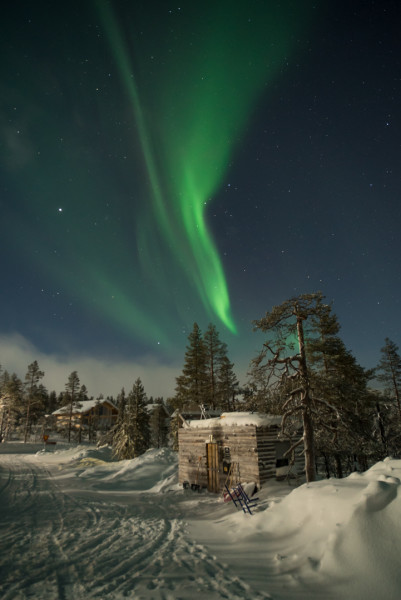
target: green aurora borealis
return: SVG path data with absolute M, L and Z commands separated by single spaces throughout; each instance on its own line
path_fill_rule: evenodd
M 210 209 L 260 100 L 269 93 L 269 87 L 284 62 L 291 59 L 292 46 L 297 32 L 310 18 L 297 2 L 272 3 L 255 1 L 242 6 L 225 2 L 182 5 L 172 11 L 154 4 L 110 3 L 102 0 L 86 6 L 91 19 L 70 13 L 68 26 L 54 28 L 51 15 L 42 14 L 42 25 L 48 36 L 23 41 L 31 53 L 28 66 L 24 48 L 12 58 L 14 71 L 23 73 L 8 108 L 10 125 L 3 158 L 9 181 L 19 202 L 9 213 L 10 232 L 17 229 L 24 243 L 23 249 L 13 236 L 9 241 L 30 263 L 42 293 L 65 297 L 72 321 L 82 306 L 87 319 L 106 324 L 150 344 L 160 343 L 168 352 L 177 331 L 189 330 L 194 320 L 222 323 L 234 335 L 239 330 L 230 307 L 229 285 L 210 223 Z
M 159 289 L 168 289 L 172 260 L 181 265 L 188 287 L 194 287 L 210 319 L 219 319 L 233 334 L 237 330 L 230 309 L 229 292 L 218 250 L 207 224 L 207 207 L 223 178 L 259 95 L 264 92 L 290 50 L 293 31 L 291 24 L 299 19 L 300 14 L 288 16 L 287 7 L 268 9 L 263 3 L 261 12 L 222 2 L 212 7 L 194 10 L 189 21 L 184 15 L 178 33 L 174 28 L 169 31 L 157 65 L 151 77 L 150 94 L 143 102 L 153 110 L 147 120 L 141 102 L 133 62 L 122 32 L 108 3 L 99 1 L 100 14 L 125 92 L 130 100 L 149 182 L 150 209 L 141 218 L 136 228 L 139 258 L 143 272 L 149 275 L 154 271 L 154 265 L 165 263 L 165 249 L 168 248 L 167 261 L 162 270 L 169 275 L 162 284 L 159 271 L 153 281 Z M 146 57 L 146 50 L 137 54 Z

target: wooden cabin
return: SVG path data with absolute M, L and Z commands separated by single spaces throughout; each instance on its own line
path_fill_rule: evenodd
M 288 459 L 283 456 L 290 446 L 290 441 L 280 439 L 281 423 L 281 416 L 252 413 L 238 412 L 236 413 L 224 413 L 218 418 L 187 421 L 183 419 L 183 427 L 178 431 L 179 451 L 179 483 L 198 486 L 217 493 L 221 492 L 230 476 L 233 485 L 239 482 L 253 482 L 260 488 L 266 481 L 289 473 Z M 292 470 L 293 475 L 300 475 L 304 468 L 303 459 L 298 455 Z
M 118 408 L 110 400 L 86 400 L 73 405 L 72 416 L 72 427 L 75 429 L 87 429 L 94 428 L 98 430 L 106 430 L 111 428 L 116 422 L 118 414 Z M 70 406 L 68 405 L 59 409 L 52 413 L 56 420 L 56 429 L 62 429 L 68 426 L 70 414 Z

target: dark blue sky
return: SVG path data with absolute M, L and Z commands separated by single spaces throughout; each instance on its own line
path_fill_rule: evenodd
M 386 336 L 400 344 L 400 311 L 401 77 L 400 9 L 397 2 L 327 2 L 309 6 L 302 27 L 288 28 L 291 45 L 249 112 L 204 215 L 223 266 L 238 336 L 231 333 L 202 303 L 188 265 L 181 278 L 178 263 L 187 261 L 185 254 L 173 263 L 164 255 L 157 228 L 144 214 L 148 201 L 138 123 L 125 97 L 96 2 L 63 5 L 40 1 L 9 6 L 1 22 L 1 147 L 0 186 L 2 278 L 0 337 L 0 364 L 13 371 L 19 360 L 51 358 L 68 366 L 59 387 L 67 380 L 70 364 L 79 371 L 85 359 L 136 364 L 135 379 L 144 361 L 166 377 L 164 396 L 171 393 L 183 359 L 188 334 L 196 320 L 204 331 L 210 321 L 215 323 L 241 376 L 263 341 L 262 333 L 252 333 L 252 320 L 292 296 L 322 290 L 340 319 L 343 340 L 364 367 L 375 366 Z M 192 3 L 167 9 L 165 3 L 111 3 L 128 47 L 146 121 L 153 123 L 152 145 L 158 149 L 155 101 L 163 102 L 163 89 L 157 87 L 137 39 L 146 32 L 146 52 L 155 44 L 160 56 L 169 50 L 159 39 L 166 24 L 180 36 L 192 31 Z M 137 231 L 140 217 L 143 237 L 154 253 L 149 253 L 147 269 L 142 268 Z M 285 21 L 296 17 L 295 2 L 286 2 Z M 208 44 L 208 27 L 197 30 L 200 47 Z M 249 3 L 248 14 L 263 8 L 264 3 Z M 231 94 L 238 94 L 243 82 L 239 79 Z M 183 82 L 180 101 L 185 105 L 185 86 Z

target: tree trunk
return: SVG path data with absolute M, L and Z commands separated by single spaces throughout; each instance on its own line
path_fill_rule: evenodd
M 387 437 L 385 433 L 385 429 L 383 421 L 383 419 L 380 406 L 378 402 L 377 401 L 376 405 L 379 427 L 380 431 L 381 439 L 383 445 L 385 457 L 389 456 L 388 455 L 388 448 Z
M 329 479 L 331 475 L 330 472 L 330 467 L 327 455 L 325 454 L 327 453 L 323 453 L 324 461 L 325 462 L 326 478 Z
M 7 412 L 6 421 L 3 438 L 3 442 L 5 442 L 9 437 L 11 425 L 11 407 L 9 407 Z
M 308 483 L 316 480 L 315 460 L 314 445 L 314 440 L 312 420 L 308 410 L 306 407 L 303 411 L 304 446 L 305 456 L 305 466 L 306 480 Z
M 337 454 L 334 455 L 334 456 L 336 467 L 336 474 L 337 478 L 343 478 L 343 472 L 342 468 L 341 457 Z
M 394 372 L 393 371 L 392 375 L 394 390 L 396 398 L 396 400 L 398 408 L 399 417 L 401 418 L 401 407 L 399 393 L 398 387 L 396 379 Z
M 29 396 L 28 400 L 26 418 L 25 432 L 24 439 L 24 443 L 28 442 L 27 441 L 28 432 L 30 416 L 30 411 L 31 397 Z
M 71 396 L 70 408 L 69 417 L 68 436 L 68 441 L 70 444 L 71 438 L 72 420 L 73 402 L 73 396 Z
M 303 407 L 302 412 L 304 435 L 303 433 L 304 444 L 306 481 L 311 482 L 316 480 L 315 452 L 314 445 L 314 438 L 313 423 L 310 412 L 310 408 L 311 402 L 310 393 L 309 376 L 307 367 L 305 347 L 303 327 L 303 316 L 298 313 L 298 307 L 296 307 L 297 331 L 299 346 L 299 365 L 302 384 L 304 388 L 302 400 Z
M 357 458 L 359 464 L 361 469 L 361 471 L 366 471 L 368 468 L 368 464 L 367 457 L 364 455 L 358 455 Z
M 0 427 L 0 444 L 3 440 L 3 433 L 5 430 L 5 422 L 6 412 L 4 408 L 2 410 L 2 417 Z

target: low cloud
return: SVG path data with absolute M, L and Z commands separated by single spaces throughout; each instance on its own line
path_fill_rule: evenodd
M 42 382 L 49 391 L 54 390 L 58 393 L 65 390 L 65 385 L 71 372 L 77 371 L 81 384 L 87 387 L 89 395 L 96 397 L 100 394 L 117 396 L 123 386 L 127 392 L 139 376 L 148 396 L 162 396 L 166 399 L 174 395 L 175 379 L 181 372 L 182 365 L 171 365 L 163 364 L 155 357 L 146 357 L 142 360 L 131 361 L 76 355 L 46 354 L 40 351 L 28 340 L 19 334 L 15 333 L 8 335 L 0 334 L 0 363 L 3 369 L 10 373 L 16 373 L 23 381 L 29 364 L 36 360 L 41 370 L 46 372 Z

